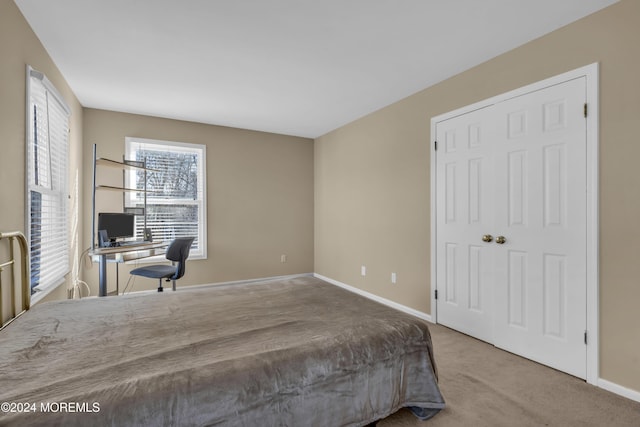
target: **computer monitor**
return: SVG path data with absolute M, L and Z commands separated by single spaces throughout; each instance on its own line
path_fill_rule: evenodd
M 133 237 L 135 233 L 134 218 L 136 217 L 132 214 L 124 213 L 99 213 L 98 218 L 98 230 L 105 230 L 108 237 L 111 242 L 115 242 L 117 238 L 122 238 Z

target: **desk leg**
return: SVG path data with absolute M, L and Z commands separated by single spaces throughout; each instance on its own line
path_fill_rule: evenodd
M 107 260 L 106 255 L 100 255 L 99 258 L 99 296 L 101 297 L 107 295 Z

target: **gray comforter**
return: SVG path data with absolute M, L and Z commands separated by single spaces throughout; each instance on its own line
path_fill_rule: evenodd
M 0 333 L 0 402 L 11 402 L 0 411 L 0 425 L 27 425 L 200 426 L 204 425 L 245 426 L 360 426 L 384 417 L 407 405 L 419 408 L 429 417 L 445 406 L 438 388 L 430 336 L 425 322 L 309 276 L 293 279 L 209 287 L 158 294 L 145 293 L 116 297 L 52 302 L 38 305 Z

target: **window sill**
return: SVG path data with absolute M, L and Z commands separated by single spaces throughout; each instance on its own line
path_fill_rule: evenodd
M 38 303 L 42 300 L 48 295 L 66 282 L 63 278 L 62 280 L 56 283 L 45 288 L 37 287 L 36 293 L 31 295 L 30 300 L 30 305 L 33 306 Z

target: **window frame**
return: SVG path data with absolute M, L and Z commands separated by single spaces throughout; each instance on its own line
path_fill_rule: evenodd
M 25 171 L 25 234 L 31 250 L 33 237 L 32 232 L 33 223 L 32 206 L 32 192 L 40 194 L 41 198 L 46 195 L 51 196 L 58 199 L 60 203 L 54 206 L 57 219 L 63 228 L 62 232 L 57 234 L 64 236 L 64 243 L 54 240 L 40 243 L 55 248 L 55 260 L 63 262 L 62 268 L 39 275 L 39 283 L 34 286 L 30 282 L 31 298 L 33 304 L 38 301 L 65 282 L 67 275 L 71 272 L 70 262 L 71 258 L 70 237 L 70 208 L 68 204 L 70 179 L 70 166 L 68 158 L 70 150 L 70 122 L 71 110 L 62 96 L 55 87 L 44 74 L 27 65 L 26 70 L 26 100 Z M 49 183 L 44 185 L 37 183 L 37 179 L 32 183 L 32 178 L 36 173 L 38 161 L 32 161 L 33 145 L 38 138 L 34 136 L 38 129 L 34 127 L 34 116 L 32 99 L 36 96 L 33 89 L 34 80 L 39 81 L 45 92 L 47 123 L 48 167 Z M 67 132 L 61 142 L 62 148 L 51 144 L 52 134 L 50 107 L 52 101 L 56 103 L 57 113 L 61 113 L 67 123 L 60 124 L 59 129 Z M 34 254 L 30 252 L 28 261 L 32 266 Z M 65 160 L 53 162 L 51 157 L 56 156 Z M 59 177 L 59 183 L 51 178 L 55 175 Z M 41 213 L 40 220 L 49 217 Z M 49 279 L 42 283 L 40 281 L 43 277 Z M 44 240 L 47 234 L 38 237 Z M 57 189 L 55 184 L 60 184 Z M 39 154 L 34 155 L 39 158 Z
M 198 207 L 199 217 L 197 242 L 198 240 L 198 249 L 192 249 L 189 258 L 193 260 L 202 259 L 207 259 L 207 186 L 206 145 L 155 139 L 132 137 L 125 137 L 125 154 L 124 158 L 128 160 L 135 160 L 136 144 L 143 145 L 162 146 L 176 148 L 175 152 L 184 149 L 197 152 L 200 159 L 199 166 L 201 170 L 198 170 L 198 178 L 201 182 L 202 193 L 202 197 L 192 202 L 184 199 L 169 198 L 163 199 L 165 204 L 191 204 Z M 131 206 L 144 202 L 136 197 L 136 192 L 132 191 L 128 191 L 125 195 L 125 201 L 124 206 Z M 130 188 L 135 188 L 135 170 L 129 170 L 125 172 L 125 187 Z M 165 257 L 157 256 L 137 261 L 148 262 L 155 262 Z M 146 204 L 148 209 L 150 205 L 154 204 L 155 199 L 147 197 Z

